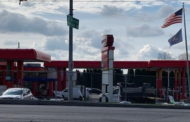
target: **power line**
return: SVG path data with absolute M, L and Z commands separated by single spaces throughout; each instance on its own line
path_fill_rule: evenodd
M 156 2 L 156 0 L 76 0 L 73 2 Z M 26 0 L 29 2 L 69 2 L 69 0 Z M 1 0 L 0 2 L 16 2 L 20 0 L 18 0 Z
M 73 2 L 81 2 L 96 3 L 121 3 L 130 2 L 128 3 L 133 2 L 141 3 L 146 2 L 153 2 L 155 3 L 160 2 L 162 1 L 150 0 L 76 0 Z M 26 0 L 29 2 L 41 3 L 54 2 L 69 2 L 69 0 Z M 19 0 L 1 0 L 0 3 L 7 2 L 19 2 Z M 183 0 L 181 1 L 176 1 L 177 2 L 189 2 L 189 0 Z M 171 2 L 175 2 L 175 1 L 171 1 Z
M 107 4 L 105 3 L 114 4 L 130 3 L 140 4 L 149 3 L 158 3 L 163 1 L 149 0 L 75 0 L 74 3 L 98 3 Z M 69 3 L 69 0 L 28 0 L 21 2 L 23 3 L 27 2 L 25 1 L 38 4 L 41 3 L 39 4 L 46 3 Z M 22 4 L 18 2 L 20 1 L 19 0 L 1 0 L 0 3 L 17 3 Z M 190 3 L 190 1 L 189 0 L 185 0 L 179 1 L 175 0 L 177 1 L 171 1 L 171 3 L 175 2 L 182 3 Z
M 153 0 L 148 0 L 150 1 L 146 0 L 141 1 L 135 0 L 97 0 L 91 1 L 93 0 L 89 1 L 91 0 L 83 0 L 79 1 L 80 0 L 74 2 L 157 2 Z

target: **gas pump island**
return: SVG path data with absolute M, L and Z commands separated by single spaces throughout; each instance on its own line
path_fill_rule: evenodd
M 113 35 L 105 35 L 102 41 L 102 52 L 101 50 L 102 56 L 102 60 L 101 64 L 102 70 L 102 93 L 106 96 L 102 98 L 102 102 L 107 102 L 105 101 L 112 102 L 113 102 L 113 67 L 114 55 L 114 51 L 115 47 L 113 46 L 114 40 L 114 39 Z M 108 95 L 105 95 L 106 94 Z

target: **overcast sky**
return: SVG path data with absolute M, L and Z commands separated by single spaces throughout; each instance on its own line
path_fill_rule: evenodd
M 108 34 L 113 34 L 115 42 L 114 41 L 115 51 L 115 60 L 120 60 L 124 61 L 131 60 L 143 60 L 166 59 L 178 59 L 178 56 L 185 53 L 185 45 L 184 41 L 171 47 L 169 46 L 168 39 L 172 37 L 179 29 L 183 27 L 183 24 L 178 24 L 172 25 L 167 28 L 163 29 L 161 27 L 166 17 L 173 13 L 182 7 L 182 0 L 109 0 L 85 0 L 74 0 L 74 17 L 80 19 L 79 30 L 74 29 L 74 51 L 73 60 L 101 60 L 101 44 L 102 36 Z M 51 55 L 53 60 L 68 60 L 68 42 L 69 38 L 68 33 L 69 29 L 66 21 L 66 17 L 69 12 L 69 0 L 29 0 L 19 5 L 17 0 L 1 0 L 0 3 L 0 44 L 1 48 L 17 48 L 17 43 L 20 42 L 21 48 L 33 48 L 42 51 Z M 187 30 L 188 44 L 190 45 L 189 39 L 190 33 L 190 2 L 185 0 Z

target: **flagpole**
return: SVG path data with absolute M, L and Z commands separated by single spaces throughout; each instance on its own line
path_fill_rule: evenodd
M 185 9 L 184 4 L 183 2 L 183 7 L 184 15 L 183 13 L 184 17 L 184 26 L 185 40 L 186 54 L 186 64 L 187 68 L 186 66 L 187 76 L 187 80 L 188 82 L 187 81 L 188 85 L 188 94 L 190 98 L 190 82 L 189 69 L 188 55 L 188 47 L 187 40 L 186 27 L 185 13 Z

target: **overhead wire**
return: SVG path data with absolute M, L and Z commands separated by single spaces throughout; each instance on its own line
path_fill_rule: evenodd
M 163 2 L 165 1 L 149 0 L 73 0 L 74 3 L 110 3 L 108 4 L 115 3 L 120 3 L 118 4 L 125 3 L 135 3 L 139 4 L 146 3 L 156 3 Z M 54 2 L 63 3 L 67 3 L 65 2 L 69 3 L 70 0 L 22 0 L 24 1 L 16 0 L 1 0 L 0 3 L 14 3 L 12 2 L 17 3 L 18 1 L 19 5 L 20 5 L 20 4 L 25 2 L 38 3 L 50 3 L 48 2 L 52 3 Z M 190 1 L 188 0 L 178 0 L 174 1 L 175 0 L 169 2 L 187 3 L 190 3 Z
M 150 0 L 73 0 L 73 2 L 86 2 L 90 3 L 88 2 L 95 3 L 102 3 L 102 2 L 106 3 L 110 3 L 114 2 L 112 3 L 116 3 L 119 2 L 117 3 L 128 2 L 140 2 L 138 3 L 147 2 L 162 2 L 164 1 Z M 69 2 L 69 0 L 26 0 L 29 2 L 42 3 L 46 2 L 44 3 L 49 2 Z M 1 0 L 0 3 L 5 2 L 19 2 L 19 0 Z M 189 0 L 185 0 L 179 1 L 175 0 L 177 1 L 170 1 L 173 2 L 189 2 Z M 24 2 L 26 1 L 21 1 Z
M 157 0 L 155 0 L 73 0 L 73 2 L 153 2 Z M 69 2 L 69 0 L 27 0 L 25 1 L 32 2 Z M 20 0 L 18 0 L 1 0 L 0 2 L 16 2 Z M 22 2 L 24 2 L 23 0 Z

